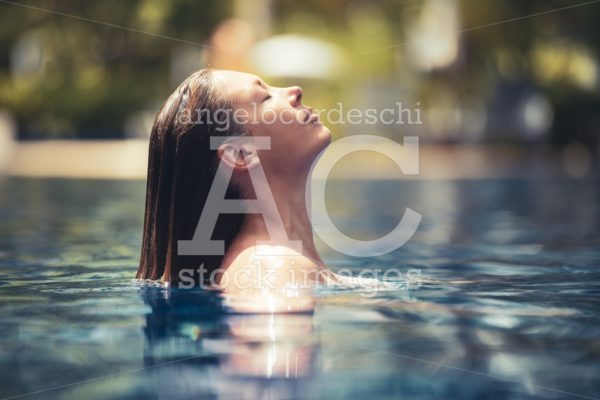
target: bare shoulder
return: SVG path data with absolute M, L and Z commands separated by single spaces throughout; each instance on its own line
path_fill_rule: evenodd
M 222 281 L 223 287 L 235 290 L 232 285 L 242 286 L 246 290 L 276 290 L 293 285 L 298 285 L 314 283 L 323 279 L 322 274 L 326 269 L 309 258 L 294 250 L 285 246 L 261 245 L 254 245 L 240 251 L 223 267 L 225 271 Z M 259 284 L 250 287 L 239 284 L 248 281 Z
M 236 254 L 228 264 L 222 266 L 224 270 L 220 284 L 226 300 L 226 304 L 237 312 L 313 312 L 315 305 L 315 297 L 310 289 L 312 284 L 322 280 L 323 267 L 301 254 L 283 246 L 273 246 L 259 245 L 246 248 Z

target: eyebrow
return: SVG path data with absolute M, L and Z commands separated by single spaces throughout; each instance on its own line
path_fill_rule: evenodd
M 266 90 L 266 85 L 262 80 L 258 79 L 257 78 L 254 82 L 254 85 L 258 86 L 262 88 L 265 88 Z

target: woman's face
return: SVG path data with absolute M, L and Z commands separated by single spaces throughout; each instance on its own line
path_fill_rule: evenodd
M 232 103 L 234 110 L 233 117 L 237 123 L 241 123 L 252 136 L 265 136 L 271 138 L 271 149 L 258 151 L 260 162 L 267 172 L 276 173 L 296 172 L 310 167 L 316 156 L 331 142 L 331 132 L 321 124 L 318 115 L 313 113 L 311 108 L 302 104 L 302 89 L 297 86 L 284 88 L 274 87 L 267 84 L 256 75 L 226 70 L 214 70 L 213 77 L 215 87 Z

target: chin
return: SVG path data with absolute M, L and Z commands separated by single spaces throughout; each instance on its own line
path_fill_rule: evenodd
M 330 129 L 323 125 L 319 131 L 318 134 L 319 139 L 323 144 L 322 143 L 322 148 L 324 148 L 328 146 L 331 142 L 332 136 Z

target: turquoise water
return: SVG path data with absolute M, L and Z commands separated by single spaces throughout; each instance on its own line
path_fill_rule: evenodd
M 335 223 L 351 237 L 374 238 L 392 229 L 406 206 L 424 215 L 416 236 L 396 252 L 377 258 L 360 259 L 337 254 L 320 244 L 324 257 L 333 269 L 395 268 L 401 271 L 420 270 L 420 284 L 403 289 L 366 294 L 359 290 L 320 289 L 315 314 L 283 315 L 233 315 L 226 312 L 219 296 L 196 290 L 172 290 L 141 285 L 131 279 L 137 267 L 144 197 L 143 182 L 7 179 L 0 182 L 0 398 L 63 399 L 149 399 L 222 398 L 226 399 L 351 398 L 463 399 L 600 398 L 600 183 L 596 180 L 522 180 L 395 182 L 341 182 L 328 184 L 328 201 Z

